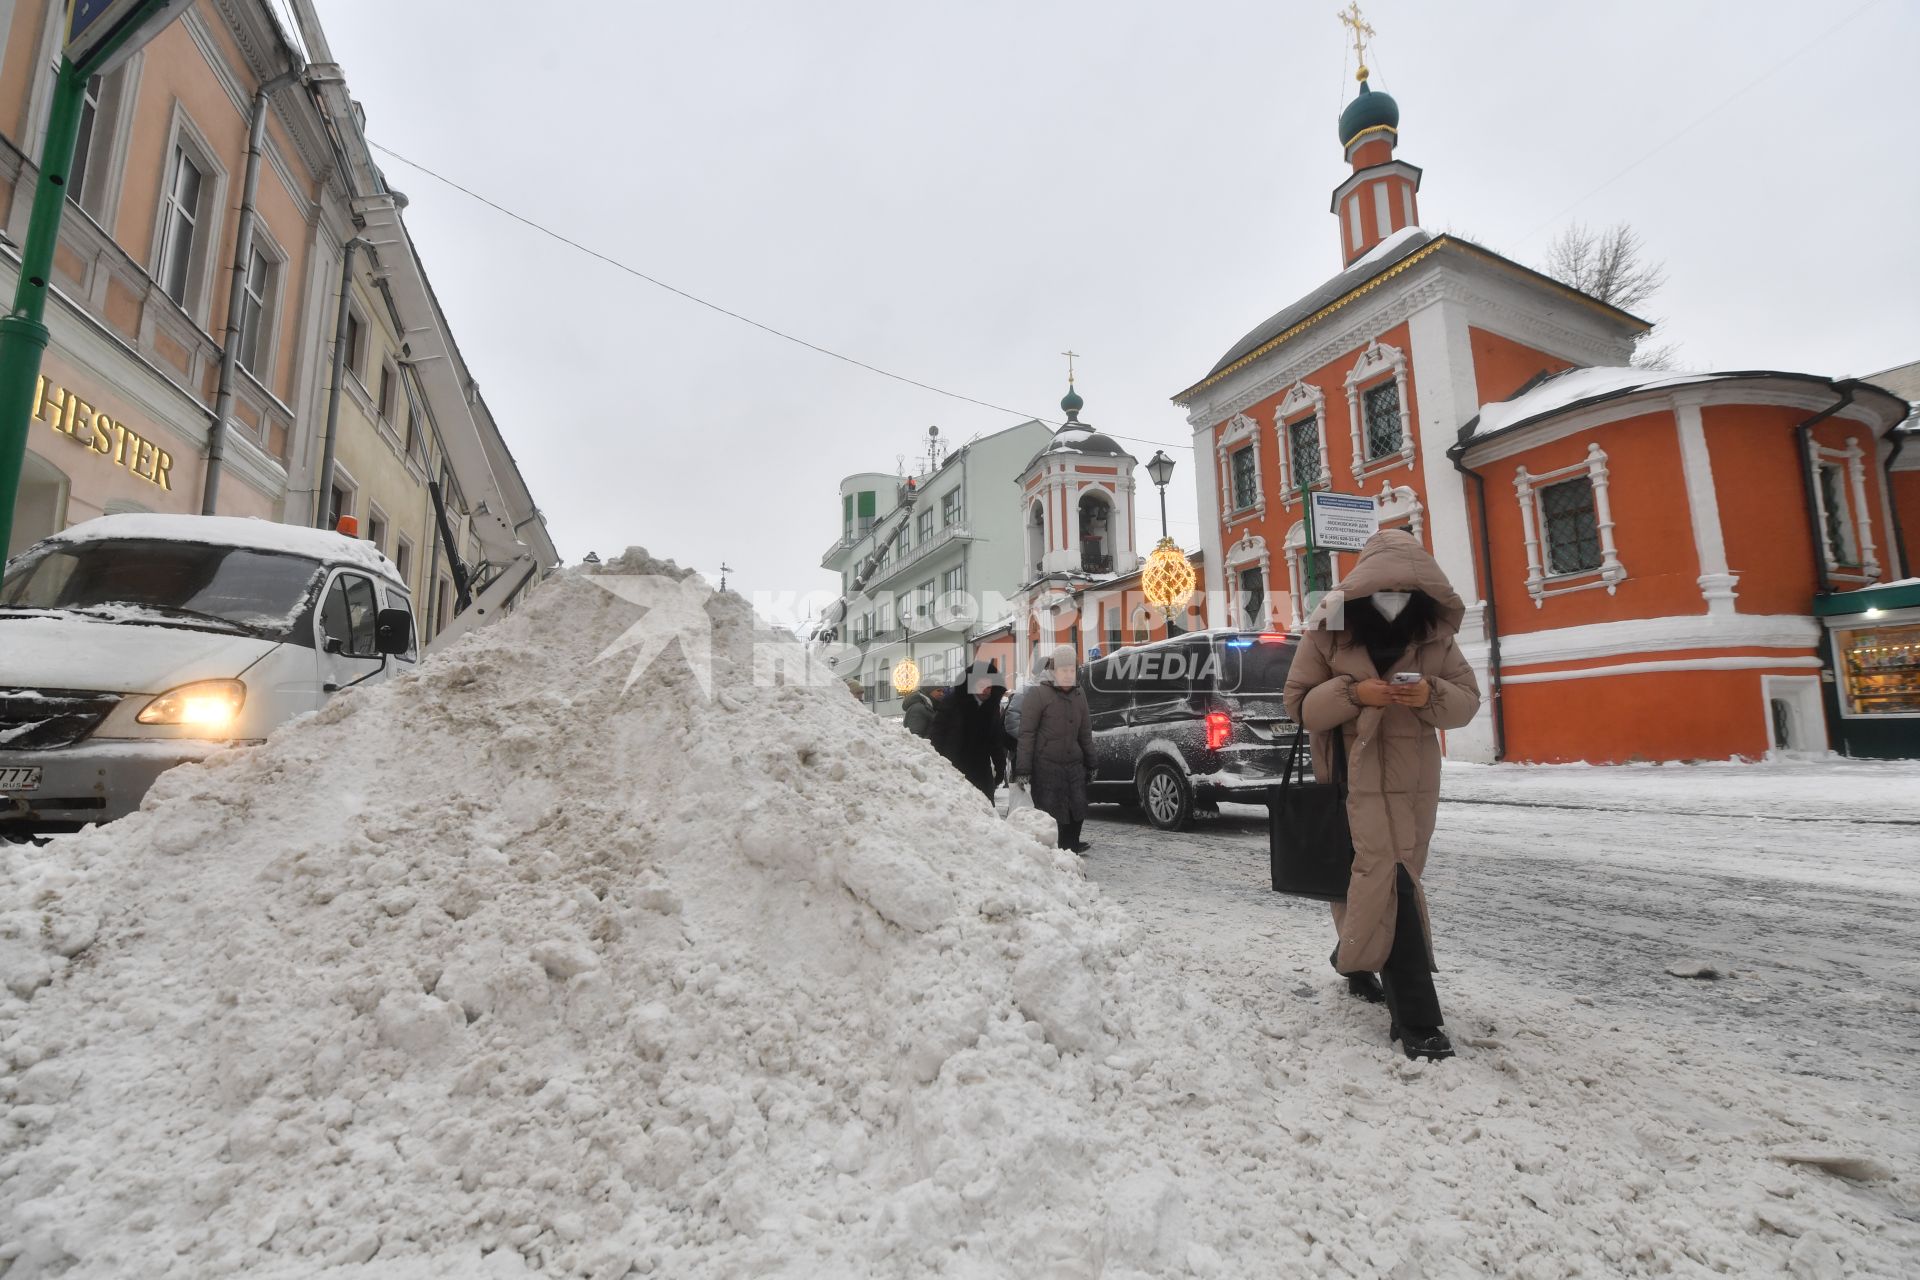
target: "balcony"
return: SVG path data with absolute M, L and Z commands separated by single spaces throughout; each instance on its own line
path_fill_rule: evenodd
M 895 561 L 871 580 L 867 585 L 874 586 L 891 580 L 926 558 L 955 542 L 974 540 L 965 522 L 955 522 L 938 530 L 926 541 L 917 545 L 908 553 Z
M 1105 554 L 1083 546 L 1081 554 L 1081 571 L 1088 574 L 1101 575 L 1113 573 L 1113 558 L 1111 554 Z

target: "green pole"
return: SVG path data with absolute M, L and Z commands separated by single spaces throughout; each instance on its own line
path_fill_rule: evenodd
M 1302 503 L 1305 523 L 1304 544 L 1305 542 L 1306 592 L 1310 598 L 1314 588 L 1314 563 L 1315 545 L 1313 515 L 1310 497 L 1309 484 L 1303 481 L 1299 490 Z
M 36 188 L 12 311 L 0 320 L 0 541 L 10 543 L 17 489 L 23 470 L 27 439 L 34 413 L 41 358 L 50 338 L 44 319 L 51 267 L 67 194 L 67 183 L 84 103 L 87 74 L 63 58 L 55 86 Z

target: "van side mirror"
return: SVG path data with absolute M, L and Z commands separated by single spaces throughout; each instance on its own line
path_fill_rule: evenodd
M 411 649 L 411 615 L 408 610 L 397 608 L 382 608 L 376 616 L 376 648 L 381 655 L 402 655 Z

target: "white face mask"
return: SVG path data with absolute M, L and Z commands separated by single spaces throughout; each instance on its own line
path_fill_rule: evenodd
M 1406 591 L 1377 591 L 1370 596 L 1376 610 L 1389 622 L 1394 621 L 1408 605 L 1413 593 Z

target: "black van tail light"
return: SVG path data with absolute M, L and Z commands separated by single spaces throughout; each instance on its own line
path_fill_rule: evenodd
M 1232 722 L 1230 714 L 1223 710 L 1213 710 L 1206 714 L 1206 741 L 1208 750 L 1217 751 L 1229 741 L 1232 735 Z

